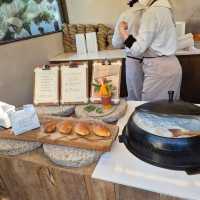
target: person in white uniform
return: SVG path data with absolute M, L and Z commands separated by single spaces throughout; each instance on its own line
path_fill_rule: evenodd
M 177 40 L 175 23 L 173 17 L 172 8 L 168 0 L 139 0 L 139 2 L 148 8 L 143 15 L 140 26 L 139 33 L 136 37 L 128 34 L 126 22 L 120 22 L 120 31 L 121 35 L 125 41 L 126 51 L 136 57 L 143 56 L 143 64 L 142 66 L 144 74 L 144 80 L 142 94 L 142 100 L 147 101 L 151 101 L 164 99 L 168 99 L 168 91 L 174 91 L 175 95 L 175 99 L 180 99 L 180 89 L 182 77 L 182 70 L 179 62 L 175 55 L 177 47 Z
M 133 35 L 135 38 L 138 34 L 140 23 L 142 16 L 143 13 L 146 7 L 139 3 L 138 4 L 138 0 L 129 0 L 128 3 L 129 5 L 131 7 L 121 14 L 116 24 L 114 34 L 112 40 L 113 47 L 118 48 L 123 48 L 124 46 L 124 39 L 121 35 L 119 31 L 119 26 L 122 21 L 124 21 L 127 23 L 128 33 Z M 128 95 L 127 99 L 130 100 L 141 100 L 142 89 L 143 85 L 143 73 L 141 60 L 141 56 L 135 57 L 134 57 L 129 53 L 126 58 L 126 81 L 127 85 Z

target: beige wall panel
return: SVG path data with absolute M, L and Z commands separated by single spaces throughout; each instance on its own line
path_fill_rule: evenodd
M 63 52 L 62 37 L 61 33 L 57 33 L 50 35 L 41 37 L 27 40 L 18 42 L 11 43 L 6 45 L 1 45 L 0 48 L 0 101 L 5 101 L 12 104 L 19 105 L 32 102 L 33 86 L 33 67 L 38 64 L 47 63 L 49 58 L 51 58 L 60 53 Z

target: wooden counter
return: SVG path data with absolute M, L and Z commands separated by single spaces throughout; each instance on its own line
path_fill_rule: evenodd
M 96 165 L 96 163 L 88 167 L 76 169 L 69 169 L 57 166 L 53 164 L 45 157 L 42 148 L 26 154 L 12 157 L 8 156 L 0 156 L 0 195 L 8 197 L 12 200 L 179 200 L 176 198 L 170 197 L 146 191 L 111 183 L 93 179 L 92 180 L 91 175 Z
M 183 56 L 178 56 L 178 58 L 180 62 L 182 67 L 183 75 L 181 91 L 181 97 L 183 100 L 195 103 L 200 103 L 200 55 L 191 55 L 185 56 L 181 55 Z
M 178 51 L 176 54 L 181 64 L 183 72 L 183 77 L 181 91 L 181 97 L 183 100 L 188 101 L 194 103 L 200 103 L 200 53 L 200 49 L 196 49 L 198 50 L 190 51 Z M 93 60 L 110 59 L 122 59 L 123 61 L 123 67 L 124 65 L 125 66 L 124 58 L 125 60 L 125 52 L 122 50 L 107 50 L 96 53 L 85 55 L 81 55 L 81 56 L 74 53 L 64 53 L 57 56 L 51 59 L 50 58 L 50 63 L 59 63 L 71 61 L 85 61 L 85 60 L 89 61 L 89 72 L 91 75 L 91 68 L 92 62 Z M 123 68 L 122 72 L 121 91 L 121 96 L 123 97 L 127 96 L 126 84 L 125 71 L 125 67 L 124 67 Z

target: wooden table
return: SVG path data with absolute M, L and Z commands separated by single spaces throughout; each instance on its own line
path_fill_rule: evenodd
M 179 200 L 176 198 L 170 197 L 150 192 L 103 181 L 92 179 L 91 176 L 96 164 L 94 164 L 88 167 L 76 169 L 69 169 L 57 166 L 52 163 L 44 156 L 42 148 L 41 148 L 30 153 L 12 157 L 8 156 L 0 156 L 0 195 L 8 197 L 12 200 Z

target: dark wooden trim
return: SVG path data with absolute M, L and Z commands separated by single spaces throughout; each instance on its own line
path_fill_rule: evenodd
M 0 46 L 6 45 L 12 43 L 24 41 L 31 39 L 34 39 L 50 35 L 62 32 L 61 30 L 59 31 L 57 31 L 46 33 L 42 35 L 35 35 L 30 37 L 18 39 L 7 41 L 0 41 Z
M 58 0 L 58 4 L 60 8 L 62 16 L 63 23 L 69 23 L 69 20 L 68 13 L 66 0 Z
M 182 80 L 181 93 L 181 99 L 188 102 L 195 103 L 199 104 L 200 102 L 200 55 L 190 55 L 186 56 L 178 56 L 178 58 L 181 64 L 182 68 L 183 76 Z

